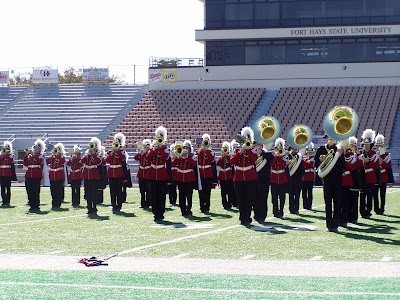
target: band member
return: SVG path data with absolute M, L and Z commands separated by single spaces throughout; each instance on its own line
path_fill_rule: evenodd
M 196 177 L 194 171 L 195 166 L 196 168 L 196 159 L 193 155 L 193 150 L 191 142 L 189 140 L 185 140 L 182 145 L 176 144 L 173 153 L 174 151 L 175 156 L 172 161 L 171 166 L 175 168 L 174 177 L 175 181 L 178 183 L 179 195 L 179 204 L 181 211 L 182 216 L 189 217 L 192 215 L 192 200 L 193 190 L 196 184 Z
M 0 157 L 0 180 L 1 188 L 2 206 L 10 206 L 11 192 L 11 182 L 13 178 L 13 165 L 14 167 L 14 175 L 15 173 L 14 158 L 13 154 L 12 143 L 8 141 L 5 141 L 1 150 Z
M 169 180 L 167 185 L 168 191 L 169 201 L 171 205 L 176 205 L 178 195 L 177 194 L 177 183 L 174 179 L 174 175 L 173 174 L 176 170 L 174 169 L 176 168 L 172 166 L 172 160 L 174 157 L 173 150 L 175 146 L 175 144 L 171 144 L 170 147 L 170 156 L 167 160 L 166 164 L 168 173 Z
M 375 185 L 377 182 L 376 170 L 380 169 L 379 168 L 379 156 L 372 148 L 374 144 L 375 135 L 375 131 L 371 129 L 366 129 L 362 135 L 362 140 L 361 144 L 363 147 L 363 151 L 359 158 L 361 162 L 364 175 L 365 184 L 363 193 L 360 194 L 360 213 L 363 218 L 370 218 L 371 215 L 373 198 L 375 194 Z
M 30 211 L 40 211 L 40 188 L 41 180 L 43 176 L 43 166 L 45 159 L 43 155 L 46 148 L 45 143 L 39 138 L 34 144 L 31 149 L 27 149 L 24 154 L 23 163 L 27 169 L 25 175 L 25 185 L 27 193 L 28 198 L 28 202 L 30 206 Z
M 78 145 L 74 145 L 73 149 L 70 149 L 72 153 L 71 154 L 70 158 L 67 162 L 66 164 L 70 167 L 69 178 L 71 186 L 72 204 L 73 207 L 79 207 L 80 203 L 80 191 L 82 179 L 82 163 L 80 162 L 81 158 L 81 149 Z
M 258 157 L 257 153 L 257 149 L 253 148 L 254 138 L 254 131 L 249 127 L 243 127 L 240 133 L 244 140 L 242 148 L 231 156 L 231 162 L 235 167 L 235 173 L 233 178 L 235 191 L 238 202 L 240 215 L 239 219 L 242 225 L 248 225 L 252 223 L 251 214 L 252 204 L 257 195 L 257 181 L 258 179 L 255 167 L 255 163 Z
M 302 189 L 303 181 L 303 177 L 305 173 L 303 160 L 301 160 L 300 164 L 295 172 L 289 178 L 288 188 L 289 196 L 289 209 L 290 213 L 295 214 L 299 214 L 299 206 L 300 194 Z M 288 156 L 290 160 L 298 158 L 298 149 L 292 147 L 288 147 L 290 152 Z
M 304 171 L 302 191 L 303 207 L 304 209 L 311 210 L 313 201 L 313 190 L 315 178 L 315 169 L 314 162 L 315 164 L 314 154 L 315 156 L 314 144 L 310 143 L 306 148 L 306 153 L 303 157 Z
M 211 149 L 211 140 L 209 134 L 203 134 L 202 139 L 202 145 L 199 150 L 196 151 L 196 156 L 198 157 L 197 164 L 199 171 L 199 175 L 201 184 L 201 188 L 199 188 L 199 193 L 200 209 L 202 213 L 208 213 L 210 209 L 210 205 L 211 191 L 214 179 L 214 175 L 212 165 L 214 161 L 215 154 Z
M 265 149 L 263 144 L 260 144 L 255 142 L 254 145 L 257 150 L 258 157 L 255 163 L 257 173 L 258 181 L 258 185 L 257 196 L 255 199 L 253 207 L 254 211 L 254 219 L 259 222 L 264 222 L 267 216 L 268 206 L 268 198 L 270 183 L 271 164 L 274 158 L 273 154 Z
M 345 150 L 344 156 L 345 164 L 344 170 L 342 176 L 342 182 L 343 190 L 341 208 L 341 220 L 340 222 L 342 227 L 347 227 L 347 222 L 357 223 L 358 215 L 358 191 L 355 190 L 357 183 L 357 170 L 358 166 L 357 143 L 357 139 L 354 137 L 349 137 L 349 144 Z
M 379 175 L 380 180 L 375 190 L 374 203 L 374 210 L 376 214 L 383 215 L 385 209 L 386 195 L 387 183 L 394 183 L 393 178 L 391 157 L 390 153 L 383 148 L 384 144 L 384 135 L 378 134 L 375 139 L 375 144 L 379 158 L 379 164 L 380 166 L 378 170 L 380 174 Z
M 46 164 L 48 165 L 49 171 L 50 187 L 52 199 L 52 209 L 59 209 L 61 206 L 61 204 L 64 200 L 64 183 L 66 179 L 65 162 L 66 161 L 65 156 L 65 151 L 64 147 L 62 143 L 57 143 L 52 150 L 52 155 L 47 157 L 46 158 Z
M 99 177 L 97 192 L 97 204 L 103 204 L 104 200 L 104 191 L 106 187 L 108 184 L 107 172 L 106 159 L 106 150 L 104 146 L 100 146 L 100 148 L 98 152 L 98 155 L 101 161 L 102 162 L 98 165 Z
M 285 153 L 285 140 L 281 138 L 277 138 L 275 142 L 275 147 L 274 149 L 275 153 L 273 161 L 271 163 L 271 173 L 270 178 L 273 209 L 273 213 L 274 217 L 279 218 L 283 218 L 284 214 L 284 208 L 288 182 L 289 174 L 288 168 L 289 160 L 288 156 Z
M 125 159 L 122 163 L 122 165 L 124 173 L 124 179 L 122 185 L 122 203 L 125 203 L 127 199 L 127 188 L 132 188 L 133 184 L 132 183 L 131 172 L 129 162 L 129 157 L 128 153 L 124 150 L 122 150 L 123 154 L 125 155 Z
M 93 216 L 97 214 L 97 193 L 99 181 L 99 173 L 98 166 L 101 165 L 101 159 L 99 155 L 101 144 L 100 140 L 97 138 L 92 138 L 88 145 L 88 149 L 85 154 L 81 159 L 81 163 L 83 164 L 83 169 L 82 176 L 84 180 L 85 197 L 87 201 L 87 206 L 88 212 L 86 213 L 90 216 Z
M 327 143 L 319 148 L 316 153 L 315 159 L 315 163 L 316 169 L 322 164 L 329 153 L 331 153 L 334 157 L 337 151 L 340 155 L 336 162 L 333 166 L 331 170 L 323 179 L 323 189 L 325 205 L 326 217 L 326 222 L 327 230 L 331 232 L 338 232 L 338 228 L 340 220 L 341 205 L 342 193 L 342 177 L 344 165 L 344 160 L 342 155 L 342 150 L 335 145 L 335 141 L 327 135 L 323 137 L 327 139 Z
M 149 174 L 149 170 L 151 167 L 151 162 L 148 160 L 146 158 L 151 146 L 151 141 L 148 139 L 144 139 L 142 143 L 138 143 L 138 153 L 134 156 L 134 160 L 139 161 L 139 168 L 137 176 L 139 183 L 139 188 L 141 196 L 141 203 L 140 207 L 146 209 L 147 209 L 151 206 L 149 184 L 148 176 Z
M 219 168 L 218 177 L 221 189 L 221 193 L 222 205 L 224 209 L 230 209 L 233 205 L 233 198 L 235 193 L 234 191 L 233 178 L 233 174 L 232 165 L 230 161 L 230 142 L 223 142 L 222 144 L 221 155 L 218 159 L 216 163 Z
M 123 196 L 122 191 L 123 187 L 123 183 L 125 176 L 123 165 L 126 160 L 125 154 L 122 148 L 125 144 L 125 137 L 122 133 L 118 133 L 114 135 L 114 140 L 112 144 L 111 150 L 107 152 L 106 159 L 106 163 L 109 164 L 107 173 L 107 177 L 109 182 L 110 193 L 112 209 L 113 213 L 117 213 L 121 211 L 123 200 Z
M 149 182 L 151 201 L 152 210 L 154 217 L 154 222 L 159 222 L 164 219 L 167 185 L 168 179 L 169 179 L 166 166 L 166 162 L 169 157 L 169 149 L 166 145 L 167 139 L 167 131 L 162 125 L 156 129 L 155 134 L 155 139 L 153 143 L 153 147 L 149 151 L 146 157 L 147 160 L 151 162 L 151 167 L 149 170 Z

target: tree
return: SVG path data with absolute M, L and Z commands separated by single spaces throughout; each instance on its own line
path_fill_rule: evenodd
M 81 83 L 83 82 L 82 75 L 78 75 L 73 67 L 70 67 L 65 70 L 63 75 L 60 75 L 59 73 L 59 84 L 74 83 Z
M 15 77 L 11 78 L 10 79 L 10 85 L 31 85 L 32 83 L 32 73 L 19 73 L 13 76 Z

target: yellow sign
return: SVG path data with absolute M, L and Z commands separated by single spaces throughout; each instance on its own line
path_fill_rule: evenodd
M 165 83 L 173 83 L 177 81 L 177 74 L 176 70 L 163 70 L 162 73 L 162 81 Z

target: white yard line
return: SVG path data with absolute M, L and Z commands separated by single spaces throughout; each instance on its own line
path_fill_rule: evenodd
M 44 254 L 46 255 L 51 255 L 63 253 L 66 251 L 58 250 L 60 251 L 55 251 Z
M 240 260 L 248 260 L 256 256 L 254 255 L 247 255 L 242 257 L 241 256 Z
M 201 288 L 190 288 L 168 287 L 137 286 L 112 285 L 90 284 L 71 284 L 49 283 L 20 282 L 0 282 L 0 285 L 11 286 L 31 286 L 35 287 L 40 286 L 48 286 L 89 289 L 113 289 L 136 290 L 146 290 L 169 291 L 195 292 L 212 293 L 220 293 L 235 294 L 239 293 L 248 294 L 274 294 L 291 295 L 296 294 L 307 295 L 311 295 L 356 296 L 400 296 L 400 293 L 390 293 L 386 292 L 382 293 L 378 292 L 349 292 L 307 291 L 290 291 L 247 289 L 223 289 Z
M 190 254 L 188 253 L 182 253 L 180 254 L 179 254 L 175 256 L 171 257 L 174 258 L 181 258 L 186 257 Z
M 174 239 L 146 245 L 129 249 L 119 252 L 119 255 L 123 255 L 135 252 L 146 249 L 153 248 L 158 246 L 171 244 L 183 241 L 188 239 L 192 239 L 221 232 L 234 228 L 240 227 L 242 225 L 234 225 L 232 226 L 225 227 L 218 229 L 214 230 L 186 236 Z
M 317 261 L 321 260 L 323 256 L 315 256 L 311 258 L 310 257 L 310 261 Z

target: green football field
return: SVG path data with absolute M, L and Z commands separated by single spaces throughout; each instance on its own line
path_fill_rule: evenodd
M 64 270 L 33 270 L 28 267 L 24 270 L 1 269 L 1 261 L 7 254 L 35 254 L 40 255 L 86 257 L 94 255 L 105 256 L 116 252 L 122 257 L 169 259 L 173 258 L 190 259 L 225 259 L 241 261 L 245 260 L 266 261 L 316 261 L 383 262 L 400 262 L 400 189 L 388 188 L 385 216 L 374 215 L 368 220 L 360 218 L 357 225 L 350 224 L 348 229 L 340 228 L 337 234 L 326 231 L 324 207 L 321 188 L 314 189 L 314 203 L 312 211 L 301 211 L 299 215 L 290 215 L 286 206 L 284 219 L 273 218 L 270 208 L 265 224 L 254 223 L 251 227 L 239 226 L 237 210 L 223 210 L 218 190 L 213 190 L 210 214 L 200 214 L 197 193 L 194 194 L 193 217 L 185 218 L 180 215 L 179 207 L 167 204 L 166 219 L 161 225 L 154 223 L 151 211 L 141 209 L 138 188 L 128 189 L 128 201 L 123 206 L 121 215 L 111 214 L 109 191 L 105 191 L 105 205 L 100 205 L 97 218 L 91 219 L 87 217 L 85 208 L 71 208 L 70 190 L 66 187 L 66 200 L 61 211 L 52 211 L 49 188 L 41 188 L 41 214 L 28 213 L 28 209 L 25 189 L 21 187 L 12 187 L 11 208 L 1 208 L 0 213 L 0 299 L 156 299 L 260 299 L 400 299 L 400 269 L 397 278 L 369 278 L 289 276 L 268 276 L 223 274 L 208 274 L 206 268 L 203 274 L 181 274 L 157 272 L 111 272 L 100 269 L 105 267 L 84 268 L 80 271 Z M 14 257 L 18 264 L 18 255 Z

